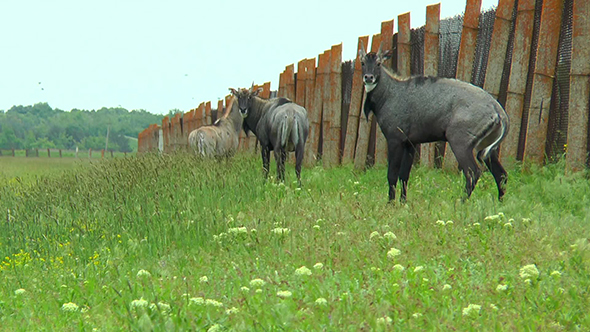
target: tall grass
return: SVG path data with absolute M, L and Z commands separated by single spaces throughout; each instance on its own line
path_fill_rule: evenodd
M 380 167 L 360 174 L 347 167 L 325 170 L 320 167 L 303 170 L 303 189 L 296 188 L 293 168 L 288 168 L 285 185 L 263 180 L 258 158 L 238 155 L 230 161 L 212 162 L 181 154 L 107 160 L 66 171 L 62 176 L 44 176 L 24 184 L 10 180 L 0 190 L 0 276 L 0 327 L 7 330 L 120 330 L 242 330 L 246 329 L 265 330 L 589 330 L 589 271 L 590 187 L 584 173 L 564 176 L 561 164 L 524 172 L 512 170 L 504 203 L 497 202 L 495 185 L 489 173 L 483 177 L 470 200 L 462 202 L 463 178 L 457 174 L 417 167 L 411 175 L 407 204 L 387 204 L 386 170 Z

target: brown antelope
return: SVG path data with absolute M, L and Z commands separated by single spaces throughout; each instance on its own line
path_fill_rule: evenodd
M 242 128 L 243 121 L 243 117 L 239 110 L 238 103 L 233 98 L 225 114 L 218 119 L 214 124 L 200 127 L 190 133 L 188 139 L 190 148 L 194 150 L 196 154 L 206 157 L 230 157 L 234 155 L 238 147 L 239 141 L 239 133 Z

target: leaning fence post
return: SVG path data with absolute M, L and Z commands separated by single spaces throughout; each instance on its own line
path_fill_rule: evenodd
M 387 159 L 388 151 L 387 142 L 385 137 L 380 128 L 377 128 L 376 132 L 375 151 L 375 164 L 387 164 Z M 383 52 L 393 49 L 393 40 L 394 20 L 389 20 L 381 23 L 380 43 L 382 48 Z M 392 60 L 390 59 L 385 62 L 386 67 L 392 68 Z M 380 47 L 375 45 L 373 40 L 373 47 Z
M 535 7 L 535 0 L 519 0 L 518 5 L 515 26 L 513 49 L 509 81 L 505 108 L 510 120 L 510 128 L 500 148 L 500 153 L 503 157 L 503 163 L 508 166 L 510 161 L 516 160 L 517 156 L 524 105 L 524 95 L 526 90 L 527 74 L 528 73 L 534 23 Z
M 459 50 L 456 77 L 459 80 L 466 82 L 471 82 L 472 73 L 479 26 L 479 19 L 481 12 L 481 4 L 482 0 L 467 0 Z M 458 170 L 457 161 L 453 152 L 448 143 L 444 155 L 443 164 L 443 168 L 450 170 Z
M 341 137 L 342 81 L 341 75 L 342 67 L 342 44 L 331 46 L 330 53 L 330 61 L 328 78 L 329 82 L 329 93 L 328 97 L 329 117 L 329 129 L 325 142 L 326 142 L 325 147 L 326 157 L 324 160 L 324 166 L 329 167 L 340 164 L 341 154 L 341 146 L 340 141 Z
M 492 36 L 489 53 L 485 80 L 483 88 L 495 98 L 498 99 L 500 91 L 501 80 L 506 59 L 506 55 L 512 22 L 513 13 L 515 0 L 499 0 L 498 6 L 496 11 Z
M 588 16 L 590 12 L 590 2 L 577 0 L 573 4 L 572 35 L 572 55 L 570 73 L 570 87 L 568 121 L 567 140 L 566 166 L 568 171 L 578 171 L 588 166 L 588 141 L 590 78 L 590 20 Z
M 327 54 L 325 52 L 318 55 L 318 63 L 315 75 L 315 86 L 313 96 L 313 103 L 310 113 L 310 145 L 307 147 L 310 151 L 312 158 L 311 162 L 315 163 L 320 157 L 322 133 L 322 123 L 323 101 L 325 77 L 325 70 L 328 60 Z
M 363 36 L 358 38 L 357 52 L 355 53 L 356 59 L 354 62 L 354 69 L 352 81 L 351 95 L 351 99 L 349 113 L 347 121 L 347 129 L 345 137 L 345 142 L 342 159 L 342 164 L 354 162 L 359 126 L 362 99 L 363 93 L 362 68 L 359 53 L 361 46 L 366 50 L 368 47 L 368 36 Z
M 307 166 L 314 166 L 316 162 L 317 146 L 315 150 L 314 150 L 312 141 L 320 134 L 316 130 L 315 124 L 313 121 L 316 117 L 317 110 L 314 103 L 315 101 L 316 62 L 315 58 L 307 59 L 306 68 L 307 74 L 305 83 L 306 89 L 306 100 L 305 107 L 308 113 L 309 123 L 310 125 L 308 138 L 305 149 L 304 164 Z
M 528 111 L 528 122 L 526 136 L 525 149 L 523 157 L 523 161 L 529 161 L 540 164 L 544 161 L 548 122 L 558 48 L 559 42 L 561 21 L 564 4 L 564 0 L 544 0 L 539 35 L 540 36 L 537 49 L 537 53 L 533 78 L 531 99 Z
M 438 76 L 439 58 L 439 42 L 440 14 L 440 4 L 428 5 L 426 11 L 426 21 L 424 39 L 424 76 Z M 430 167 L 434 167 L 435 149 L 435 143 L 425 143 L 420 145 L 420 162 L 422 166 Z

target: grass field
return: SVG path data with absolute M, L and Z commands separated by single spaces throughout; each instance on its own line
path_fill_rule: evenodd
M 18 182 L 6 176 L 0 192 L 0 329 L 8 331 L 55 330 L 65 331 L 168 330 L 292 330 L 499 331 L 590 331 L 590 240 L 590 188 L 587 172 L 564 176 L 562 163 L 525 172 L 511 170 L 504 203 L 497 202 L 495 185 L 490 174 L 483 175 L 471 199 L 462 203 L 464 181 L 461 175 L 417 167 L 411 173 L 407 204 L 387 204 L 386 170 L 382 167 L 356 174 L 350 167 L 303 169 L 303 189 L 296 188 L 293 167 L 287 169 L 287 183 L 264 182 L 258 158 L 237 155 L 231 162 L 204 162 L 190 156 L 146 156 L 105 160 Z

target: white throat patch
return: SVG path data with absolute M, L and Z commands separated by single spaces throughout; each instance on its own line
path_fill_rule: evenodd
M 365 83 L 364 86 L 365 84 L 365 89 L 367 93 L 371 92 L 376 86 L 378 84 L 374 83 Z

